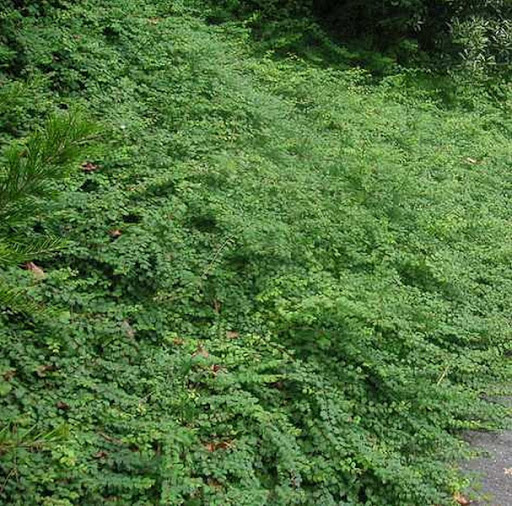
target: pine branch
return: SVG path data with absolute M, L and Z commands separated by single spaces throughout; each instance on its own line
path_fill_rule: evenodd
M 28 244 L 22 241 L 7 241 L 0 237 L 0 268 L 23 263 L 57 250 L 63 245 L 63 241 L 60 239 L 52 237 L 48 237 L 32 242 Z
M 0 279 L 0 309 L 8 308 L 13 312 L 31 315 L 37 314 L 42 311 L 42 307 L 28 297 L 23 291 L 18 288 L 14 288 L 4 281 L 5 280 Z
M 79 115 L 74 113 L 50 117 L 42 129 L 31 135 L 23 146 L 13 145 L 7 150 L 4 170 L 0 172 L 0 218 L 2 225 L 0 229 L 0 269 L 30 261 L 62 246 L 62 241 L 52 237 L 47 237 L 41 240 L 33 241 L 19 240 L 13 233 L 11 228 L 19 218 L 30 215 L 34 210 L 37 199 L 48 195 L 51 182 L 60 180 L 67 176 L 72 163 L 76 161 L 83 151 L 84 145 L 92 139 L 95 132 L 94 126 Z M 8 308 L 14 311 L 29 314 L 34 314 L 42 309 L 28 298 L 21 290 L 0 279 L 0 308 Z
M 32 199 L 45 196 L 50 182 L 62 179 L 68 175 L 69 167 L 78 157 L 82 151 L 85 143 L 91 140 L 95 132 L 94 126 L 79 115 L 68 114 L 60 116 L 53 116 L 46 123 L 44 128 L 30 136 L 23 147 L 15 145 L 8 149 L 6 155 L 6 165 L 3 177 L 0 180 L 0 216 L 9 219 L 20 213 L 25 203 Z

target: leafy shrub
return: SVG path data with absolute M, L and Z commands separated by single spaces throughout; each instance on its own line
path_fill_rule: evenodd
M 393 55 L 399 62 L 407 64 L 425 64 L 427 57 L 437 70 L 444 70 L 449 66 L 462 63 L 473 71 L 498 73 L 508 75 L 512 66 L 512 4 L 502 0 L 473 1 L 429 0 L 370 1 L 362 0 L 339 1 L 335 0 L 299 0 L 284 2 L 271 0 L 234 1 L 215 3 L 214 13 L 224 12 L 224 18 L 235 13 L 240 16 L 251 16 L 251 22 L 258 34 L 278 40 L 287 37 L 290 48 L 294 32 L 303 41 L 305 37 L 318 37 L 318 30 L 310 23 L 303 22 L 312 12 L 316 13 L 342 41 L 356 41 L 374 50 L 379 50 Z M 276 28 L 270 33 L 266 27 L 276 23 Z

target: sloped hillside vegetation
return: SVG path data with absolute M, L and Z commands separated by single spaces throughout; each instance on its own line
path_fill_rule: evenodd
M 113 504 L 124 505 L 449 505 L 466 483 L 457 470 L 457 460 L 469 452 L 460 439 L 461 430 L 502 426 L 505 409 L 484 399 L 510 379 L 512 284 L 511 100 L 503 84 L 499 101 L 471 87 L 456 91 L 456 101 L 447 105 L 445 93 L 410 71 L 374 81 L 364 70 L 344 64 L 328 66 L 294 53 L 264 51 L 243 17 L 223 18 L 207 2 L 146 0 L 16 2 L 1 0 L 0 128 L 2 177 L 6 179 L 8 154 L 43 132 L 46 118 L 83 112 L 100 131 L 66 178 L 48 182 L 55 197 L 40 199 L 26 219 L 3 230 L 23 243 L 57 236 L 63 243 L 57 252 L 25 258 L 33 266 L 2 265 L 1 282 L 22 292 L 39 310 L 25 313 L 4 302 L 0 317 L 0 503 L 53 506 Z

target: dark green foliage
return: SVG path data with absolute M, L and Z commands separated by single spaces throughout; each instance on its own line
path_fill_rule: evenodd
M 379 61 L 367 50 L 378 51 L 403 65 L 424 66 L 444 71 L 455 66 L 462 66 L 473 72 L 510 77 L 512 66 L 512 3 L 508 0 L 384 0 L 369 1 L 365 0 L 292 0 L 285 2 L 273 0 L 229 0 L 222 2 L 213 2 L 213 18 L 228 18 L 233 14 L 246 18 L 259 36 L 270 40 L 279 47 L 286 40 L 288 49 L 296 49 L 298 39 L 303 46 L 314 40 L 316 44 L 327 44 L 317 26 L 309 21 L 312 13 L 316 14 L 320 22 L 330 28 L 331 33 L 344 43 L 356 43 L 347 54 L 347 61 L 362 59 L 373 64 L 374 70 L 379 70 Z M 386 60 L 381 59 L 380 66 L 385 65 Z
M 468 1 L 464 0 L 431 0 L 369 1 L 357 0 L 346 2 L 327 0 L 319 0 L 313 2 L 318 13 L 329 21 L 342 36 L 354 38 L 365 38 L 371 42 L 372 46 L 384 49 L 392 48 L 399 56 L 408 56 L 416 43 L 418 49 L 425 55 L 436 56 L 436 66 L 462 61 L 474 71 L 479 69 L 489 71 L 509 72 L 512 65 L 512 3 L 507 0 Z
M 44 223 L 33 219 L 27 237 L 43 232 L 65 238 L 68 247 L 41 263 L 47 278 L 35 284 L 27 271 L 9 271 L 9 282 L 26 287 L 34 300 L 54 309 L 29 320 L 4 312 L 0 318 L 0 410 L 2 417 L 0 502 L 17 505 L 276 505 L 394 505 L 451 504 L 452 493 L 464 485 L 453 463 L 467 451 L 458 436 L 461 429 L 499 426 L 504 410 L 483 400 L 483 393 L 510 378 L 505 355 L 510 352 L 510 313 L 512 292 L 509 182 L 511 122 L 505 99 L 501 109 L 476 94 L 464 94 L 466 109 L 445 108 L 435 94 L 407 85 L 411 75 L 399 75 L 368 87 L 365 72 L 324 69 L 294 57 L 278 60 L 256 54 L 246 29 L 238 21 L 214 26 L 202 19 L 202 2 L 88 0 L 48 9 L 44 17 L 23 15 L 13 41 L 24 56 L 22 66 L 5 68 L 5 77 L 31 90 L 16 101 L 17 114 L 7 114 L 2 139 L 17 137 L 29 117 L 37 121 L 57 104 L 80 103 L 107 127 L 96 154 L 63 185 L 57 202 L 47 204 Z

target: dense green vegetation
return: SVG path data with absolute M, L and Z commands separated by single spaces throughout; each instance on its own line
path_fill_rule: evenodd
M 0 1 L 0 135 L 4 183 L 12 165 L 27 159 L 21 146 L 45 145 L 45 121 L 69 109 L 83 109 L 102 128 L 93 153 L 83 154 L 65 182 L 60 177 L 74 154 L 56 166 L 43 156 L 40 162 L 60 176 L 44 183 L 55 198 L 35 201 L 22 222 L 4 224 L 0 238 L 25 244 L 59 236 L 66 243 L 51 256 L 27 258 L 38 270 L 2 265 L 1 282 L 20 291 L 41 310 L 24 314 L 4 300 L 0 321 L 0 470 L 0 503 L 17 505 L 292 505 L 398 505 L 449 504 L 466 483 L 457 470 L 457 460 L 469 452 L 460 439 L 461 429 L 499 427 L 506 411 L 483 397 L 511 379 L 506 359 L 511 350 L 512 274 L 511 101 L 506 82 L 487 92 L 469 83 L 461 87 L 410 69 L 375 81 L 363 69 L 349 67 L 353 57 L 324 34 L 326 46 L 308 50 L 306 39 L 300 55 L 283 52 L 305 18 L 274 29 L 266 41 L 250 32 L 251 20 L 199 1 L 144 0 L 15 2 Z M 280 55 L 267 50 L 273 43 Z
M 222 0 L 213 2 L 213 19 L 228 19 L 235 15 L 245 20 L 261 38 L 295 46 L 298 40 L 308 41 L 308 45 L 325 43 L 325 32 L 318 25 L 322 25 L 344 43 L 356 41 L 344 49 L 346 56 L 362 60 L 374 70 L 389 71 L 390 65 L 396 63 L 434 68 L 438 71 L 456 68 L 471 72 L 473 78 L 488 79 L 497 75 L 511 77 L 512 59 L 512 2 L 508 0 L 281 0 Z

